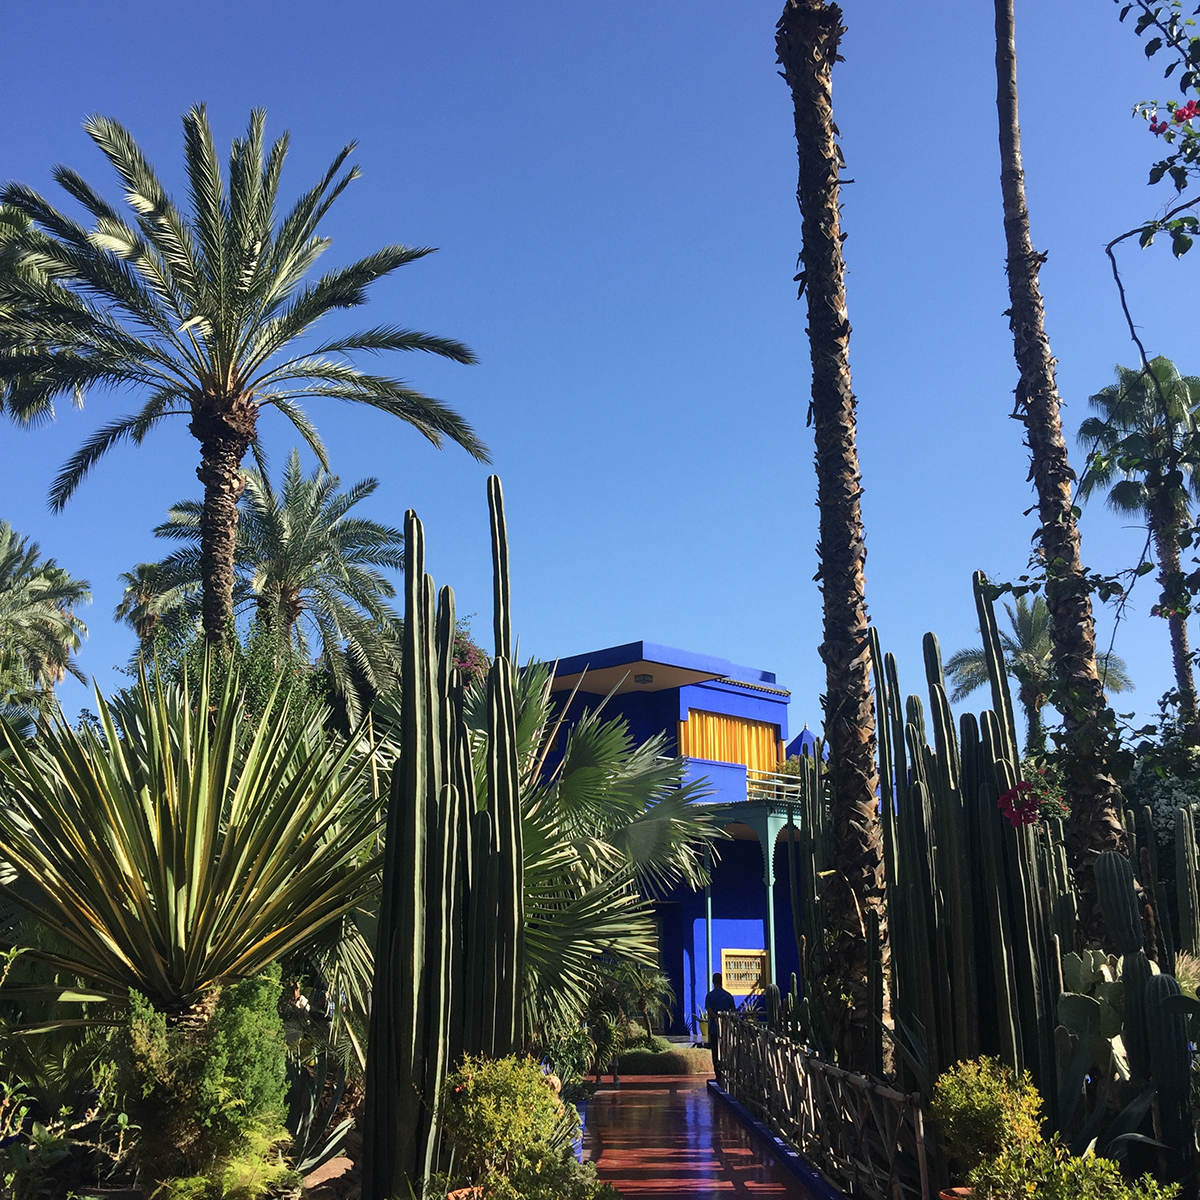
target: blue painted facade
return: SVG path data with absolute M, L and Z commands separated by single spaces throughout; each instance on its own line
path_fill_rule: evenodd
M 788 885 L 786 846 L 778 837 L 787 815 L 764 801 L 748 799 L 746 765 L 699 758 L 685 759 L 685 780 L 705 782 L 710 792 L 698 802 L 712 808 L 713 817 L 732 837 L 717 844 L 709 894 L 681 886 L 655 902 L 662 967 L 671 979 L 677 999 L 670 1033 L 697 1033 L 693 1017 L 701 1007 L 712 970 L 721 970 L 721 950 L 774 950 L 774 979 L 786 989 L 792 972 L 798 969 Z M 788 692 L 779 686 L 773 673 L 649 642 L 635 642 L 561 660 L 556 664 L 554 688 L 569 725 L 605 701 L 605 715 L 624 716 L 637 743 L 661 736 L 664 755 L 678 754 L 678 727 L 695 710 L 775 725 L 788 753 L 801 753 L 816 741 L 806 728 L 788 744 Z M 707 903 L 711 903 L 712 965 L 707 960 Z M 565 738 L 547 760 L 547 770 L 556 766 Z M 767 879 L 773 894 L 769 903 Z

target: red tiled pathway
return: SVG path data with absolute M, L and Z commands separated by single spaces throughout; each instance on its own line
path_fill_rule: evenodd
M 763 1145 L 755 1140 L 726 1107 L 708 1093 L 703 1076 L 649 1077 L 625 1077 L 618 1086 L 602 1086 L 587 1105 L 584 1141 L 585 1157 L 596 1162 L 600 1178 L 613 1184 L 627 1199 L 670 1196 L 674 1200 L 707 1200 L 712 1197 L 812 1198 L 810 1194 L 786 1168 L 776 1164 Z

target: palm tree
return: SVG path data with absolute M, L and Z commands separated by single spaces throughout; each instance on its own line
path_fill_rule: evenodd
M 1046 751 L 1042 711 L 1048 702 L 1052 676 L 1052 651 L 1049 609 L 1043 597 L 1037 595 L 1031 605 L 1026 595 L 1016 597 L 1016 610 L 1006 604 L 1012 633 L 1000 632 L 1007 673 L 1017 681 L 1019 699 L 1025 713 L 1027 725 L 1025 752 L 1027 757 L 1041 757 Z M 990 681 L 983 647 L 959 649 L 946 663 L 946 671 L 954 686 L 950 699 L 957 703 Z M 1122 658 L 1106 651 L 1097 656 L 1103 684 L 1109 692 L 1130 691 L 1133 686 Z
M 291 450 L 278 492 L 259 471 L 246 471 L 246 487 L 240 499 L 235 558 L 234 612 L 252 610 L 261 626 L 306 660 L 314 643 L 338 694 L 350 702 L 354 720 L 360 707 L 355 679 L 376 693 L 389 690 L 397 679 L 399 648 L 396 614 L 388 603 L 396 588 L 380 571 L 403 567 L 403 535 L 398 529 L 352 514 L 352 510 L 376 491 L 380 481 L 368 477 L 342 492 L 339 477 L 319 468 L 305 476 L 297 450 Z M 172 507 L 167 521 L 155 529 L 156 536 L 182 543 L 180 549 L 159 563 L 138 565 L 118 613 L 148 628 L 165 612 L 195 619 L 201 598 L 203 504 L 186 500 Z
M 1089 405 L 1102 415 L 1084 420 L 1077 438 L 1089 450 L 1088 463 L 1079 492 L 1085 499 L 1100 489 L 1108 489 L 1107 503 L 1115 512 L 1139 515 L 1146 523 L 1155 546 L 1161 591 L 1160 612 L 1167 617 L 1181 718 L 1186 728 L 1196 724 L 1197 699 L 1186 625 L 1187 599 L 1180 563 L 1179 532 L 1190 520 L 1190 499 L 1200 495 L 1200 481 L 1186 457 L 1197 429 L 1195 410 L 1200 403 L 1200 377 L 1182 377 L 1171 361 L 1159 355 L 1142 370 L 1116 366 L 1117 382 L 1089 398 Z
M 17 704 L 42 702 L 67 673 L 84 678 L 72 657 L 88 631 L 73 609 L 91 600 L 88 582 L 73 578 L 52 559 L 42 559 L 39 545 L 19 535 L 6 522 L 0 521 L 0 700 Z
M 861 480 L 856 445 L 856 406 L 851 384 L 848 344 L 851 328 L 847 317 L 839 201 L 839 174 L 843 162 L 833 118 L 831 74 L 843 32 L 841 8 L 824 0 L 787 0 L 777 28 L 777 56 L 792 92 L 799 159 L 798 199 L 802 214 L 801 291 L 807 290 L 812 375 L 810 416 L 815 432 L 820 532 L 818 548 L 824 607 L 822 655 L 826 668 L 825 735 L 830 754 L 833 869 L 827 882 L 827 898 L 835 939 L 830 958 L 839 988 L 852 998 L 845 1058 L 857 1069 L 869 1069 L 870 1025 L 867 942 L 864 915 L 874 909 L 884 923 L 883 839 L 876 795 L 875 728 L 870 680 L 864 566 L 866 552 L 860 504 Z
M 139 656 L 144 656 L 164 620 L 180 628 L 187 625 L 190 608 L 198 608 L 199 583 L 194 585 L 180 584 L 162 563 L 140 563 L 132 571 L 121 574 L 120 579 L 123 585 L 122 599 L 114 612 L 114 619 L 125 623 L 133 629 L 139 638 Z
M 130 133 L 114 120 L 92 116 L 83 126 L 118 173 L 124 186 L 130 221 L 75 172 L 60 165 L 53 176 L 95 222 L 87 229 L 24 184 L 10 183 L 0 190 L 0 200 L 33 223 L 17 240 L 26 273 L 0 272 L 0 381 L 11 416 L 25 424 L 52 414 L 55 398 L 69 394 L 79 403 L 89 387 L 132 387 L 145 397 L 140 411 L 104 424 L 66 464 L 50 489 L 53 508 L 62 508 L 97 460 L 124 439 L 139 444 L 168 416 L 187 416 L 200 448 L 199 478 L 205 487 L 200 524 L 203 629 L 210 644 L 225 639 L 232 616 L 237 506 L 244 484 L 240 463 L 258 439 L 258 420 L 265 407 L 284 413 L 326 467 L 324 448 L 299 401 L 321 397 L 369 405 L 406 421 L 437 446 L 447 436 L 482 461 L 487 451 L 467 423 L 451 409 L 393 377 L 366 372 L 350 361 L 356 352 L 423 351 L 467 364 L 476 361 L 470 349 L 456 341 L 387 324 L 331 338 L 303 349 L 300 343 L 324 314 L 365 304 L 369 285 L 429 253 L 430 249 L 391 245 L 312 282 L 304 281 L 331 241 L 316 230 L 332 204 L 360 172 L 344 167 L 354 144 L 345 147 L 322 178 L 282 218 L 277 211 L 279 179 L 289 144 L 286 133 L 267 150 L 264 141 L 265 112 L 254 110 L 246 137 L 233 140 L 227 179 L 223 177 L 206 112 L 197 106 L 183 119 L 188 192 L 187 212 L 174 203 Z
M 27 232 L 29 224 L 26 218 L 15 210 L 0 204 L 0 278 L 6 273 L 11 277 L 17 272 L 17 259 L 15 248 L 21 237 Z M 0 377 L 0 414 L 5 411 L 5 400 L 7 389 L 4 380 Z M 0 297 L 0 321 L 8 314 L 7 301 Z M 6 352 L 0 348 L 0 354 Z
M 1118 812 L 1121 801 L 1111 762 L 1117 750 L 1115 720 L 1106 698 L 1099 671 L 1089 587 L 1082 563 L 1072 487 L 1075 477 L 1067 458 L 1052 354 L 1045 327 L 1039 272 L 1044 257 L 1033 249 L 1026 199 L 1019 124 L 1013 0 L 995 0 L 996 62 L 1002 196 L 1010 303 L 1009 315 L 1019 376 L 1015 414 L 1025 426 L 1039 513 L 1038 546 L 1047 575 L 1046 596 L 1051 622 L 1053 681 L 1051 698 L 1064 717 L 1063 766 L 1072 805 L 1067 837 L 1076 878 L 1085 900 L 1080 908 L 1080 927 L 1089 942 L 1100 939 L 1102 924 L 1093 897 L 1092 864 L 1103 850 L 1127 851 L 1125 834 Z

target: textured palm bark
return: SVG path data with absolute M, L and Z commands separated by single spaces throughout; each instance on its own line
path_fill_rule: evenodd
M 847 351 L 851 330 L 846 305 L 839 206 L 839 172 L 843 163 L 832 112 L 831 75 L 843 30 L 841 8 L 821 0 L 788 0 L 777 28 L 777 56 L 792 92 L 799 161 L 798 200 L 802 216 L 802 274 L 808 298 L 808 333 L 812 364 L 811 415 L 815 431 L 820 539 L 818 549 L 824 612 L 822 656 L 826 669 L 825 732 L 829 748 L 834 872 L 827 881 L 825 901 L 833 942 L 830 954 L 835 986 L 852 999 L 843 1053 L 853 1067 L 868 1069 L 871 1026 L 867 975 L 866 912 L 877 909 L 885 939 L 883 843 L 878 805 L 874 714 L 870 684 L 864 566 L 866 554 L 860 506 L 861 487 L 856 442 L 856 410 Z
M 211 646 L 221 645 L 229 635 L 233 619 L 233 592 L 238 511 L 237 505 L 245 485 L 241 464 L 255 436 L 255 407 L 237 401 L 221 402 L 206 394 L 193 400 L 190 430 L 201 444 L 201 464 L 196 473 L 204 488 L 203 507 L 200 522 L 202 594 L 202 624 L 206 641 Z
M 1185 615 L 1174 610 L 1175 597 L 1183 591 L 1178 539 L 1174 514 L 1159 516 L 1151 513 L 1151 532 L 1154 539 L 1159 568 L 1159 582 L 1164 604 L 1171 605 L 1168 620 L 1173 666 L 1179 698 L 1179 718 L 1186 728 L 1193 729 L 1197 720 L 1197 699 Z
M 1045 728 L 1042 719 L 1042 710 L 1048 702 L 1048 698 L 1042 693 L 1037 685 L 1027 680 L 1019 682 L 1018 697 L 1026 716 L 1027 726 L 1025 753 L 1027 757 L 1037 757 L 1045 754 L 1046 750 Z
M 1060 408 L 1038 277 L 1044 256 L 1033 250 L 1025 192 L 1018 117 L 1013 0 L 995 0 L 997 91 L 1011 329 L 1020 377 L 1016 391 L 1016 414 L 1025 425 L 1040 519 L 1039 542 L 1047 574 L 1046 597 L 1051 619 L 1052 660 L 1056 683 L 1054 700 L 1064 718 L 1064 760 L 1072 812 L 1066 829 L 1072 863 L 1081 892 L 1080 936 L 1090 944 L 1102 939 L 1102 925 L 1094 900 L 1092 866 L 1102 850 L 1126 851 L 1125 833 L 1117 815 L 1121 795 L 1111 772 L 1110 759 L 1115 747 L 1113 720 L 1097 670 L 1093 617 L 1071 493 L 1076 476 L 1070 466 L 1061 427 Z

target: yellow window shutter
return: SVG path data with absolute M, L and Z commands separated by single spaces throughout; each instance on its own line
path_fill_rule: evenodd
M 773 724 L 699 710 L 689 710 L 687 722 L 679 722 L 679 754 L 686 756 L 720 762 L 742 764 L 753 770 L 775 771 L 779 764 L 779 727 Z

